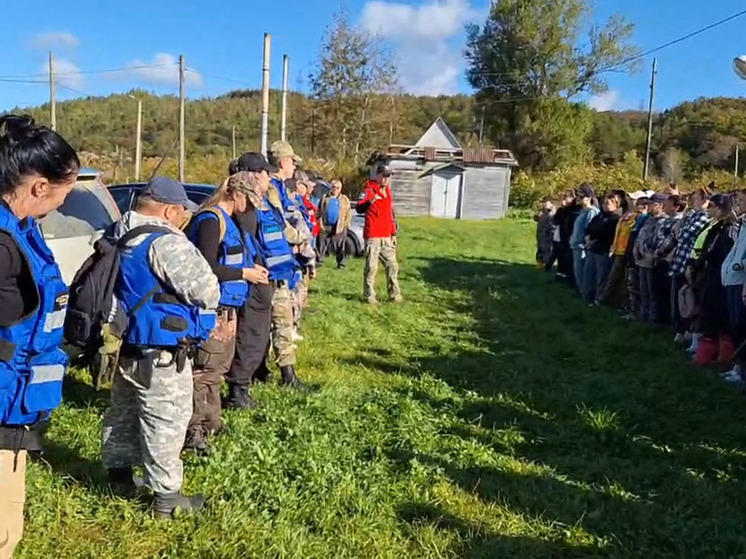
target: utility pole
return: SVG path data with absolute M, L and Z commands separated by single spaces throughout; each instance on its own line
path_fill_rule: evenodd
M 281 140 L 286 141 L 286 126 L 287 106 L 288 84 L 289 59 L 288 55 L 283 55 L 282 96 L 281 123 Z
M 480 147 L 483 147 L 483 134 L 484 130 L 485 110 L 486 110 L 485 105 L 482 105 L 481 112 L 481 116 L 479 132 L 479 141 Z
M 739 162 L 740 150 L 740 146 L 737 144 L 735 148 L 735 156 L 734 177 L 737 185 L 738 180 L 739 176 Z
M 51 129 L 55 132 L 57 128 L 56 124 L 56 93 L 55 86 L 54 63 L 53 53 L 50 50 L 49 57 L 49 80 L 50 102 L 50 111 Z
M 315 155 L 315 143 L 316 121 L 316 109 L 314 106 L 312 109 L 312 115 L 311 138 L 311 153 Z
M 137 102 L 136 146 L 135 165 L 135 180 L 140 181 L 141 170 L 142 150 L 142 100 L 138 99 Z
M 185 74 L 184 55 L 179 55 L 179 88 L 180 104 L 179 127 L 179 161 L 178 165 L 179 179 L 182 183 L 185 181 Z
M 232 128 L 232 159 L 235 160 L 236 158 L 236 134 L 235 125 L 233 125 Z
M 653 110 L 657 72 L 657 58 L 654 58 L 653 63 L 650 91 L 649 107 L 648 112 L 648 124 L 646 142 L 645 156 L 643 174 L 643 180 L 646 180 L 648 176 L 650 157 L 652 135 L 653 117 Z
M 262 96 L 261 119 L 261 132 L 260 151 L 266 158 L 268 150 L 268 123 L 269 101 L 270 57 L 270 49 L 271 37 L 269 33 L 264 33 L 264 40 L 263 61 L 262 76 Z

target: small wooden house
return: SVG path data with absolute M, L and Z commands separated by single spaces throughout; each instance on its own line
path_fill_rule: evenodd
M 440 116 L 414 146 L 402 145 L 391 145 L 383 152 L 377 152 L 370 158 L 371 174 L 375 174 L 375 168 L 382 163 L 387 164 L 392 172 L 391 184 L 397 215 L 421 216 L 426 215 L 447 218 L 470 219 L 488 219 L 504 217 L 507 212 L 510 192 L 511 170 L 518 164 L 509 150 L 474 148 L 463 148 Z

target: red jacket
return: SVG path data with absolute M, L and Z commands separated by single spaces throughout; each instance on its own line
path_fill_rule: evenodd
M 309 215 L 312 226 L 311 232 L 314 237 L 318 236 L 320 232 L 321 228 L 318 218 L 318 209 L 313 203 L 308 196 L 304 196 L 303 200 L 305 207 Z
M 390 186 L 384 190 L 376 181 L 371 179 L 366 182 L 357 202 L 356 212 L 365 214 L 364 239 L 387 238 L 396 234 L 396 225 L 393 207 L 393 200 Z

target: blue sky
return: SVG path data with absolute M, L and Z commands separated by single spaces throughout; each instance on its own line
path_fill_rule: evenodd
M 3 9 L 4 21 L 23 24 L 6 26 L 0 37 L 0 79 L 44 82 L 49 49 L 55 52 L 60 85 L 57 98 L 67 99 L 86 94 L 106 94 L 138 87 L 161 93 L 178 93 L 176 58 L 184 53 L 188 68 L 188 95 L 194 97 L 216 95 L 231 89 L 260 86 L 263 32 L 272 33 L 272 85 L 280 86 L 282 54 L 290 55 L 290 87 L 299 87 L 299 76 L 306 76 L 311 69 L 323 31 L 340 4 L 321 0 L 286 0 L 281 3 L 228 0 L 209 2 L 202 0 L 130 0 L 123 2 L 108 0 L 72 0 L 63 3 L 43 0 L 8 3 Z M 431 94 L 470 91 L 463 77 L 463 24 L 482 21 L 487 11 L 488 0 L 349 0 L 346 5 L 354 20 L 370 30 L 381 30 L 397 54 L 402 88 L 412 93 Z M 746 53 L 746 16 L 659 53 L 659 76 L 656 108 L 661 109 L 701 96 L 740 96 L 746 94 L 746 81 L 740 81 L 731 70 L 732 57 Z M 601 22 L 617 11 L 636 25 L 635 41 L 644 51 L 744 9 L 743 0 L 710 0 L 705 4 L 691 0 L 597 0 L 596 19 Z M 646 107 L 651 56 L 637 75 L 609 74 L 610 92 L 590 100 L 592 105 L 603 110 Z M 45 83 L 21 83 L 0 81 L 0 109 L 38 104 L 49 98 Z M 120 69 L 115 72 L 99 73 L 109 69 Z

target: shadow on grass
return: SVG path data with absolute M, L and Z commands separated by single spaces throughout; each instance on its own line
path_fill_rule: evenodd
M 606 309 L 589 309 L 565 289 L 531 267 L 495 260 L 434 258 L 422 268 L 422 278 L 443 293 L 442 308 L 471 316 L 473 323 L 470 340 L 448 355 L 423 355 L 409 367 L 399 367 L 371 354 L 360 355 L 359 363 L 386 373 L 429 374 L 475 396 L 456 402 L 436 398 L 424 392 L 409 394 L 435 409 L 448 408 L 458 417 L 450 433 L 463 440 L 472 440 L 524 465 L 504 468 L 459 465 L 440 456 L 416 454 L 416 458 L 439 468 L 464 490 L 546 521 L 581 527 L 628 552 L 654 548 L 661 552 L 694 554 L 718 547 L 731 553 L 746 546 L 741 527 L 746 519 L 732 495 L 746 490 L 746 456 L 741 450 L 746 428 L 743 399 L 691 367 L 668 340 L 668 333 L 624 322 Z M 405 450 L 389 451 L 394 462 L 407 464 L 414 455 Z M 547 469 L 547 475 L 514 473 L 529 464 Z
M 576 556 L 589 557 L 589 549 L 580 547 L 573 547 L 560 542 L 552 542 L 522 537 L 512 537 L 493 533 L 484 527 L 474 523 L 467 522 L 439 507 L 426 502 L 412 502 L 399 507 L 398 514 L 400 519 L 415 529 L 425 526 L 457 533 L 464 543 L 457 549 L 458 557 L 465 559 L 492 559 L 496 557 L 544 557 L 553 556 L 572 557 Z
M 80 449 L 69 446 L 64 446 L 52 441 L 45 441 L 41 462 L 46 464 L 57 474 L 69 482 L 82 485 L 98 495 L 107 497 L 111 496 L 105 473 L 100 460 L 92 460 L 81 454 Z
M 76 371 L 75 373 L 67 375 L 63 382 L 63 401 L 70 407 L 78 409 L 84 409 L 92 407 L 103 411 L 109 406 L 111 392 L 109 387 L 105 387 L 100 390 L 96 390 L 89 379 L 90 378 L 87 372 Z

